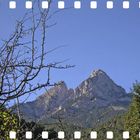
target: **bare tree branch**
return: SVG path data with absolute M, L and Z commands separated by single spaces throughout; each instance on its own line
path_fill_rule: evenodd
M 29 94 L 48 86 L 53 86 L 56 84 L 50 82 L 50 75 L 51 69 L 65 69 L 73 67 L 74 66 L 68 65 L 62 65 L 62 63 L 66 61 L 66 60 L 59 62 L 47 63 L 47 55 L 52 52 L 59 48 L 59 47 L 53 49 L 49 51 L 47 51 L 46 39 L 47 28 L 48 28 L 56 24 L 49 25 L 48 22 L 48 18 L 52 17 L 52 14 L 49 14 L 51 2 L 51 0 L 47 1 L 49 2 L 49 8 L 47 9 L 41 9 L 39 5 L 39 0 L 38 0 L 34 2 L 33 7 L 30 11 L 27 11 L 27 12 L 21 20 L 17 21 L 17 23 L 15 28 L 15 32 L 10 36 L 8 40 L 3 40 L 3 44 L 0 48 L 0 105 L 3 105 L 10 100 L 15 99 L 26 94 Z M 44 79 L 44 82 L 37 82 L 38 76 L 39 78 L 42 73 L 46 73 L 46 79 Z M 62 47 L 64 46 L 59 46 Z

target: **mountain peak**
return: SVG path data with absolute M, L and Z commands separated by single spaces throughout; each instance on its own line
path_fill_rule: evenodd
M 90 74 L 91 79 L 93 77 L 99 76 L 103 75 L 101 76 L 107 76 L 107 75 L 103 70 L 99 69 L 95 70 Z
M 67 87 L 66 83 L 63 81 L 59 81 L 55 84 L 58 86 L 64 87 L 62 86 Z
M 37 98 L 35 101 L 28 103 L 24 103 L 20 105 L 20 108 L 21 112 L 24 116 L 24 117 L 27 121 L 31 120 L 32 121 L 40 120 L 40 122 L 44 122 L 49 121 L 50 124 L 56 122 L 59 116 L 63 116 L 66 123 L 78 126 L 89 127 L 96 127 L 98 121 L 100 118 L 100 122 L 103 122 L 114 117 L 116 115 L 123 113 L 129 104 L 131 100 L 131 97 L 127 95 L 124 89 L 113 82 L 113 81 L 103 70 L 99 69 L 95 70 L 94 70 L 88 78 L 82 82 L 79 86 L 74 89 L 68 89 L 66 84 L 64 81 L 60 81 L 56 83 L 56 85 L 51 88 L 45 93 Z M 55 120 L 52 118 L 56 118 Z M 89 114 L 91 115 L 86 115 Z M 94 122 L 93 120 L 94 117 Z

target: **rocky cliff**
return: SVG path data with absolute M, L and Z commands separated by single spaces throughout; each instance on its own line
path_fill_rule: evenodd
M 73 125 L 85 127 L 93 127 L 106 121 L 119 114 L 126 112 L 128 106 L 131 100 L 131 95 L 127 94 L 124 89 L 113 82 L 113 81 L 104 71 L 100 70 L 96 70 L 91 73 L 89 77 L 80 84 L 77 88 L 73 89 L 68 89 L 68 88 L 65 82 L 61 81 L 55 86 L 50 89 L 44 94 L 38 97 L 35 101 L 22 104 L 20 104 L 20 109 L 22 113 L 24 118 L 29 121 L 31 120 L 35 121 L 37 120 L 42 123 L 48 124 L 57 121 L 57 119 L 63 119 L 63 122 L 69 123 Z

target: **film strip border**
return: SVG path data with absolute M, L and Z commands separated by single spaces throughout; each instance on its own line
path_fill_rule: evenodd
M 107 131 L 106 134 L 106 139 L 113 139 L 114 137 L 114 133 L 111 131 Z M 124 131 L 122 134 L 122 139 L 129 139 L 130 137 L 129 131 Z M 74 137 L 74 139 L 81 139 L 81 132 L 79 131 L 75 131 L 73 135 Z M 91 131 L 90 134 L 90 138 L 88 139 L 97 139 L 98 135 L 97 137 L 97 132 L 95 131 Z M 31 131 L 26 131 L 25 134 L 25 138 L 28 139 L 32 139 L 33 135 Z M 63 131 L 59 131 L 58 134 L 58 139 L 65 139 L 65 132 Z M 9 135 L 10 139 L 16 139 L 16 132 L 14 131 L 10 131 Z M 42 134 L 42 139 L 48 139 L 49 135 L 50 134 L 46 131 L 43 131 Z M 140 137 L 140 131 L 139 133 L 139 139 Z
M 98 1 L 94 0 L 91 0 L 89 6 L 91 9 L 97 9 L 98 7 Z M 75 2 L 74 0 L 73 7 L 75 9 L 80 9 L 82 6 L 82 1 L 78 0 L 76 0 Z M 122 1 L 122 8 L 125 9 L 129 9 L 131 5 L 130 1 L 126 0 Z M 106 8 L 109 9 L 113 9 L 114 7 L 114 1 L 112 0 L 108 0 L 106 3 Z M 65 7 L 65 1 L 63 0 L 59 0 L 57 3 L 58 10 L 59 9 L 64 9 Z M 16 9 L 17 5 L 17 2 L 14 0 L 10 1 L 9 2 L 9 8 L 12 9 Z M 27 9 L 31 9 L 33 4 L 32 5 L 32 1 L 28 0 L 25 2 L 25 8 Z M 48 2 L 47 0 L 43 0 L 41 6 L 43 9 L 47 9 L 48 7 Z M 137 1 L 138 8 L 140 8 L 140 0 L 138 3 Z

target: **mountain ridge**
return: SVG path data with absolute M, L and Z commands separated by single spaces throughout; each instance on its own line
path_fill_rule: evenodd
M 65 82 L 61 81 L 55 86 L 51 88 L 45 93 L 38 97 L 35 101 L 28 103 L 20 104 L 20 109 L 23 115 L 24 119 L 28 120 L 29 121 L 33 120 L 34 121 L 38 120 L 40 123 L 51 122 L 49 123 L 54 122 L 61 116 L 62 117 L 64 122 L 73 124 L 78 126 L 91 127 L 95 127 L 97 123 L 102 123 L 108 120 L 108 116 L 110 118 L 116 116 L 114 115 L 120 114 L 126 112 L 128 106 L 131 100 L 131 96 L 127 94 L 125 90 L 120 86 L 117 85 L 103 70 L 99 69 L 98 70 L 94 70 L 87 79 L 82 82 L 74 89 L 68 88 Z

